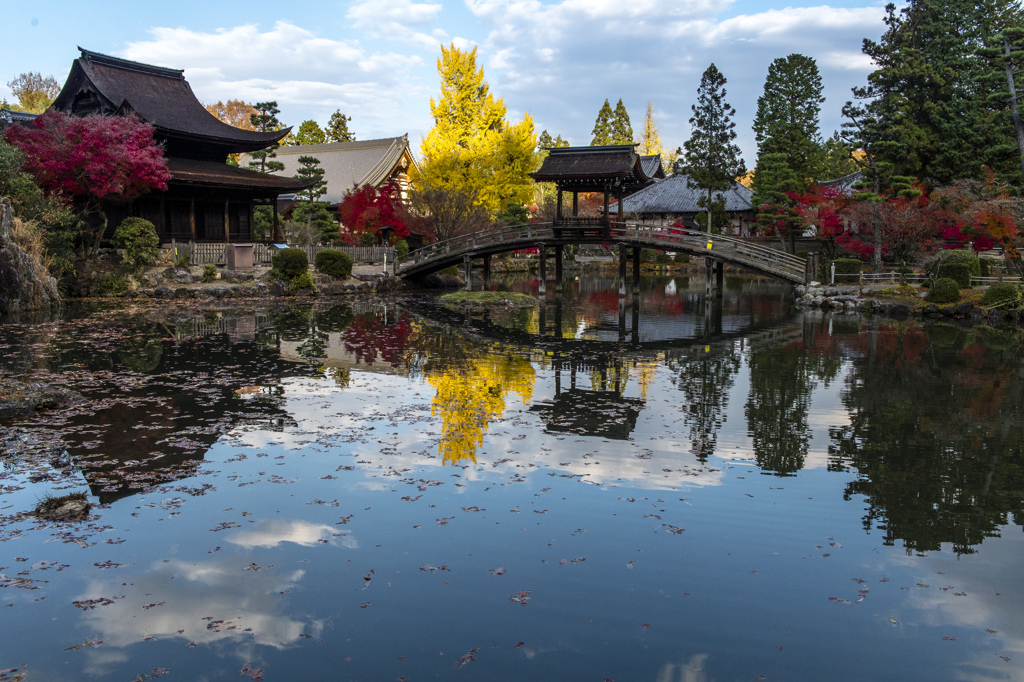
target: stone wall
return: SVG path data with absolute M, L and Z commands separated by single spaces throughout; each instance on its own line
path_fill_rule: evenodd
M 12 233 L 13 212 L 9 200 L 5 197 L 0 197 L 0 318 L 25 311 L 38 310 L 54 310 L 59 304 L 60 300 L 56 281 L 41 264 L 36 262 L 14 241 Z

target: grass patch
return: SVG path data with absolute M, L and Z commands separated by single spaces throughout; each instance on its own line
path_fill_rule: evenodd
M 61 496 L 46 495 L 36 506 L 35 515 L 40 518 L 52 521 L 62 521 L 81 520 L 88 516 L 91 506 L 85 493 L 79 492 Z
M 531 306 L 536 304 L 536 299 L 526 294 L 511 292 L 482 291 L 474 292 L 463 291 L 446 294 L 440 297 L 440 301 L 445 304 L 475 307 L 510 307 Z

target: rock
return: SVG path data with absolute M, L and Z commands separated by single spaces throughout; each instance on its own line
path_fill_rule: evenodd
M 287 287 L 285 282 L 281 280 L 277 280 L 271 284 L 270 291 L 271 295 L 276 296 L 285 296 L 287 292 Z
M 985 319 L 985 312 L 976 308 L 974 308 L 968 313 L 967 318 L 971 323 L 976 325 L 982 323 Z
M 157 287 L 161 285 L 162 281 L 161 277 L 154 274 L 147 274 L 142 277 L 144 283 L 148 285 L 153 288 Z
M 1005 323 L 1006 317 L 1002 310 L 994 309 L 989 312 L 988 319 L 989 323 L 994 326 L 999 326 Z
M 40 410 L 51 409 L 83 401 L 82 395 L 68 388 L 54 386 L 40 382 L 27 384 L 12 380 L 0 379 L 0 418 L 22 417 L 31 415 Z
M 261 282 L 256 284 L 255 289 L 257 295 L 261 296 L 265 296 L 268 292 L 268 286 L 264 283 Z
M 179 299 L 186 299 L 194 297 L 194 293 L 193 290 L 186 288 L 183 287 L 175 289 L 174 294 L 174 298 Z
M 179 283 L 186 284 L 190 284 L 194 282 L 195 278 L 188 269 L 180 267 L 171 267 L 164 270 L 163 273 L 164 278 Z
M 930 303 L 924 307 L 923 312 L 925 315 L 934 316 L 940 316 L 941 312 L 940 308 L 936 304 Z
M 804 296 L 807 292 L 807 287 L 803 285 L 797 285 L 795 289 L 796 295 L 800 297 Z
M 212 296 L 218 299 L 231 298 L 231 292 L 228 288 L 222 287 L 218 287 L 211 290 Z
M 155 298 L 167 299 L 173 297 L 173 293 L 168 287 L 162 286 L 155 289 L 154 294 Z
M 56 521 L 66 521 L 81 520 L 87 517 L 91 508 L 91 504 L 84 493 L 73 493 L 65 496 L 44 499 L 37 506 L 35 512 L 36 516 L 45 520 Z
M 963 302 L 955 305 L 955 314 L 960 315 L 968 315 L 974 308 L 974 304 L 970 302 Z

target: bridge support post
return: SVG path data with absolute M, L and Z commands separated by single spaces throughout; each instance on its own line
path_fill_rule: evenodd
M 633 269 L 632 276 L 632 294 L 639 294 L 640 288 L 641 251 L 642 251 L 640 247 L 634 247 L 632 251 L 632 265 Z
M 491 256 L 488 254 L 483 257 L 483 285 L 485 290 L 489 288 L 490 284 L 491 264 Z
M 561 291 L 563 287 L 563 245 L 557 245 L 554 247 L 555 267 L 556 291 Z
M 627 246 L 624 244 L 619 244 L 619 285 L 618 294 L 620 298 L 624 298 L 627 294 L 626 283 L 626 274 Z
M 539 258 L 539 293 L 543 296 L 546 292 L 546 281 L 547 277 L 546 266 L 546 246 L 542 243 L 537 245 Z
M 715 268 L 715 284 L 717 291 L 717 295 L 721 295 L 724 288 L 724 263 L 721 261 L 717 261 Z

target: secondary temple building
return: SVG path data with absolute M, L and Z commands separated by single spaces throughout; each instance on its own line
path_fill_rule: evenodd
M 70 74 L 51 108 L 72 115 L 133 115 L 154 126 L 156 140 L 163 145 L 166 162 L 171 175 L 167 191 L 157 191 L 128 203 L 107 207 L 111 233 L 124 217 L 139 216 L 153 223 L 162 241 L 253 242 L 254 209 L 259 203 L 275 207 L 278 195 L 296 192 L 309 186 L 309 181 L 244 169 L 226 164 L 229 155 L 258 151 L 278 142 L 291 128 L 265 133 L 236 128 L 219 120 L 202 106 L 180 70 L 144 64 L 80 49 L 81 56 L 73 62 Z

